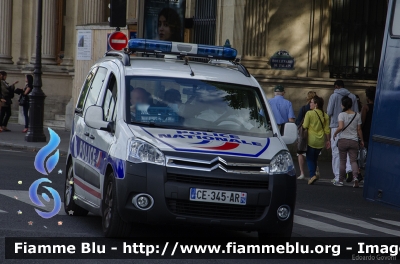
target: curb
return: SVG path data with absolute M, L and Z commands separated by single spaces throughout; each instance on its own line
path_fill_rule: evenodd
M 31 146 L 27 146 L 18 144 L 4 142 L 0 142 L 0 147 L 5 147 L 17 150 L 28 151 L 34 152 L 38 152 L 42 147 Z M 68 152 L 63 150 L 59 150 L 60 156 L 66 156 Z

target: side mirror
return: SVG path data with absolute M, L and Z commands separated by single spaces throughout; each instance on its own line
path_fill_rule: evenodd
M 84 118 L 84 121 L 89 127 L 94 129 L 101 130 L 109 131 L 109 127 L 111 127 L 109 122 L 103 121 L 103 109 L 99 106 L 94 105 L 87 108 Z
M 297 127 L 295 123 L 286 123 L 284 127 L 284 132 L 282 138 L 285 144 L 288 145 L 295 143 L 295 142 L 297 139 Z

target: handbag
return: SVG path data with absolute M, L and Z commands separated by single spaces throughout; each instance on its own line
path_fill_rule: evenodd
M 23 95 L 21 95 L 21 97 L 19 101 L 19 105 L 22 106 L 28 105 L 29 103 L 29 98 L 27 96 Z
M 308 143 L 308 129 L 307 129 L 302 126 L 304 122 L 305 116 L 304 116 L 302 121 L 300 125 L 298 126 L 298 130 L 297 147 L 297 151 L 300 152 L 305 152 L 307 151 Z
M 361 147 L 360 145 L 358 152 L 358 158 L 357 156 L 358 161 L 358 165 L 360 169 L 364 169 L 366 168 L 367 156 L 367 149 L 365 147 Z
M 355 114 L 351 121 L 350 122 L 340 133 L 344 132 L 353 121 L 355 118 L 357 114 L 356 112 Z M 337 148 L 338 146 L 339 138 L 336 143 Z

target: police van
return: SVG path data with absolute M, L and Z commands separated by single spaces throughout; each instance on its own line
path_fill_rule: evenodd
M 238 52 L 233 48 L 141 39 L 131 39 L 125 52 L 110 51 L 91 68 L 81 90 L 75 111 L 66 166 L 64 201 L 65 210 L 68 215 L 83 216 L 89 212 L 102 217 L 102 226 L 105 237 L 117 237 L 129 235 L 132 228 L 139 223 L 159 225 L 163 224 L 207 225 L 249 231 L 257 231 L 260 237 L 280 236 L 291 237 L 296 194 L 296 181 L 294 164 L 286 145 L 294 143 L 297 137 L 296 124 L 286 123 L 281 136 L 264 92 L 258 82 L 236 58 Z

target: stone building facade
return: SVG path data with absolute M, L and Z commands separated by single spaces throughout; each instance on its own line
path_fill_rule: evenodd
M 347 87 L 358 95 L 365 101 L 364 89 L 369 86 L 375 86 L 377 77 L 387 5 L 387 1 L 376 0 L 202 0 L 186 0 L 186 17 L 192 26 L 185 29 L 185 41 L 213 45 L 224 45 L 228 38 L 232 46 L 237 49 L 242 62 L 259 81 L 269 97 L 273 96 L 272 87 L 278 83 L 286 88 L 286 98 L 292 101 L 296 112 L 305 103 L 304 98 L 308 90 L 314 90 L 326 100 L 333 91 L 333 82 L 337 79 L 343 79 Z M 83 81 L 92 63 L 105 54 L 107 35 L 114 30 L 107 25 L 109 0 L 43 0 L 43 89 L 47 97 L 45 101 L 45 125 L 69 129 L 71 117 Z M 8 80 L 12 82 L 18 80 L 23 84 L 24 74 L 32 73 L 35 53 L 36 0 L 0 0 L 0 7 L 0 69 L 8 71 Z M 142 24 L 144 0 L 128 0 L 127 17 L 127 27 L 121 30 L 127 33 L 137 31 L 138 37 L 142 37 Z M 92 60 L 82 61 L 76 59 L 77 30 L 88 29 L 92 32 Z M 294 62 L 289 69 L 278 69 L 271 64 L 271 58 L 280 54 L 287 54 Z M 14 113 L 18 113 L 18 105 L 14 103 Z
M 43 0 L 42 52 L 42 72 L 43 90 L 46 95 L 45 104 L 44 125 L 56 128 L 64 128 L 69 129 L 72 114 L 75 103 L 73 99 L 74 91 L 79 90 L 81 85 L 74 87 L 74 80 L 77 73 L 76 64 L 76 31 L 78 26 L 87 25 L 96 25 L 101 28 L 108 28 L 109 1 L 105 0 Z M 8 73 L 8 82 L 20 81 L 17 87 L 23 87 L 26 74 L 32 74 L 35 60 L 37 0 L 0 0 L 0 30 L 1 34 L 0 43 L 0 69 Z M 127 15 L 128 23 L 135 24 L 137 12 L 137 0 L 128 0 L 128 8 Z M 22 110 L 18 106 L 17 98 L 14 99 L 12 120 L 23 122 Z M 106 45 L 104 49 L 93 55 L 97 58 L 104 54 Z

